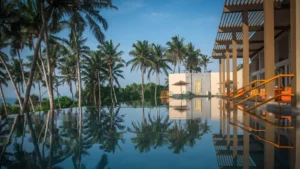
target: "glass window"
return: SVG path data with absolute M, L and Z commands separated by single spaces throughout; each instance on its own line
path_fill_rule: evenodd
M 195 80 L 195 91 L 196 93 L 200 93 L 201 91 L 201 80 Z

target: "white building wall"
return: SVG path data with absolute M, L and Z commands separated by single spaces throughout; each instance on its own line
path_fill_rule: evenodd
M 169 91 L 170 91 L 174 94 L 181 94 L 181 87 L 182 89 L 182 93 L 186 93 L 187 89 L 186 91 L 186 86 L 178 86 L 172 85 L 175 83 L 179 81 L 182 81 L 186 82 L 186 74 L 184 73 L 180 74 L 169 74 Z

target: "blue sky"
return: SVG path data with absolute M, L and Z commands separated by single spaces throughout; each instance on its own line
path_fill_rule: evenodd
M 171 36 L 178 35 L 185 38 L 185 44 L 192 42 L 196 48 L 200 48 L 203 54 L 211 55 L 213 46 L 217 31 L 217 29 L 220 19 L 224 0 L 142 0 L 113 0 L 113 2 L 118 8 L 118 10 L 104 10 L 102 14 L 107 20 L 109 24 L 109 29 L 105 32 L 106 40 L 112 39 L 114 43 L 120 43 L 121 45 L 119 49 L 124 51 L 123 59 L 127 61 L 132 58 L 128 53 L 132 48 L 132 44 L 139 40 L 147 40 L 151 43 L 157 43 L 163 45 L 173 37 Z M 130 72 L 130 67 L 124 68 L 124 75 L 125 79 L 119 79 L 122 86 L 133 83 L 141 83 L 141 72 Z M 88 38 L 86 45 L 90 47 L 92 50 L 96 50 L 98 43 L 88 29 L 83 35 Z M 5 95 L 10 98 L 15 96 L 11 86 L 4 89 Z M 208 70 L 218 71 L 218 61 L 212 61 L 214 62 L 208 65 Z M 59 89 L 62 95 L 70 95 L 68 86 L 61 86 Z M 24 57 L 33 52 L 31 52 L 25 49 L 21 54 Z M 161 83 L 165 83 L 165 77 L 161 76 Z M 155 77 L 150 80 L 155 82 Z M 61 36 L 67 36 L 67 32 L 65 34 Z M 34 88 L 32 92 L 37 92 Z M 182 67 L 181 71 L 185 69 Z

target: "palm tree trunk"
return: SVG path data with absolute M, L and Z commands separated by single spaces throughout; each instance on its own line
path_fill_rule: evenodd
M 141 92 L 142 96 L 142 103 L 144 103 L 144 77 L 145 67 L 146 66 L 142 65 L 142 94 Z
M 77 55 L 77 67 L 78 81 L 78 96 L 79 94 L 78 99 L 78 105 L 81 109 L 82 96 L 81 92 L 82 92 L 81 75 L 80 68 L 80 60 L 78 52 Z
M 15 83 L 12 77 L 10 70 L 9 70 L 7 65 L 5 61 L 1 55 L 0 54 L 0 58 L 3 65 L 4 66 L 9 77 L 11 82 L 16 94 L 19 104 L 20 108 L 20 112 L 22 112 L 23 105 L 22 102 L 19 91 L 17 88 Z
M 180 70 L 181 60 L 179 60 L 178 69 L 178 73 L 180 73 Z
M 30 95 L 31 87 L 32 87 L 33 79 L 36 67 L 36 64 L 38 56 L 38 52 L 40 48 L 40 46 L 44 32 L 49 20 L 49 14 L 45 19 L 44 12 L 43 2 L 41 2 L 41 12 L 43 20 L 43 24 L 41 27 L 40 31 L 36 44 L 36 49 L 35 47 L 32 63 L 29 78 L 27 85 L 27 88 L 26 88 L 24 100 L 23 107 L 21 110 L 21 114 L 23 114 L 27 107 L 28 99 Z M 50 14 L 53 8 L 51 4 L 48 9 Z
M 22 81 L 22 86 L 21 84 L 22 88 L 22 92 L 24 92 L 24 84 L 26 84 L 25 79 L 24 73 L 24 69 L 22 60 L 20 56 L 19 49 L 17 51 L 18 57 L 20 64 L 21 69 Z
M 40 110 L 42 109 L 42 101 L 41 88 L 40 81 L 38 81 L 39 94 L 39 98 Z
M 158 82 L 158 78 L 159 76 L 157 71 L 156 73 L 156 79 L 155 92 L 155 96 L 154 97 L 156 101 L 157 98 L 157 88 Z
M 100 71 L 98 71 L 98 79 L 97 77 L 98 81 L 98 97 L 99 107 L 101 107 L 101 86 L 100 75 Z
M 175 73 L 176 68 L 176 64 L 174 63 L 173 73 Z
M 109 77 L 110 75 L 109 79 L 110 77 L 110 84 L 111 92 L 111 96 L 112 104 L 114 105 L 113 93 L 113 89 L 111 88 L 113 88 L 112 84 L 113 86 L 112 81 L 112 77 L 111 70 L 111 66 L 109 66 L 109 70 L 110 74 Z
M 45 28 L 44 39 L 45 37 L 46 51 L 47 68 L 48 76 L 48 84 L 49 96 L 50 110 L 54 110 L 55 108 L 54 102 L 53 87 L 53 83 L 52 81 L 53 75 L 51 67 L 50 51 L 49 48 L 48 33 L 47 28 Z
M 72 106 L 74 101 L 74 96 L 72 86 L 72 81 L 69 85 L 72 99 Z
M 58 86 L 59 84 L 57 79 L 56 82 L 56 89 L 58 100 L 59 108 L 61 111 L 62 107 L 61 109 L 60 96 Z M 56 77 L 56 73 L 54 69 L 53 73 L 54 71 L 54 77 Z
M 49 97 L 50 93 L 48 79 L 46 73 L 46 69 L 44 64 L 42 60 L 41 49 L 39 52 L 39 58 L 41 61 L 42 70 L 42 74 L 44 77 L 44 79 L 45 81 L 48 94 Z
M 115 97 L 115 103 L 117 104 L 118 103 L 115 91 L 115 88 L 113 86 L 112 90 L 113 88 L 114 99 Z
M 97 105 L 96 92 L 96 87 L 97 87 L 95 83 L 93 86 L 93 95 L 94 105 Z
M 3 105 L 5 112 L 6 117 L 8 114 L 7 107 L 6 106 L 6 102 L 3 91 L 2 86 L 1 84 L 0 87 L 0 91 L 3 102 Z

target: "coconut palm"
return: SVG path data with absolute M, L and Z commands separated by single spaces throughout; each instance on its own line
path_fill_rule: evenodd
M 21 99 L 20 92 L 17 87 L 12 75 L 10 67 L 7 63 L 7 62 L 9 59 L 9 58 L 5 53 L 0 50 L 0 59 L 1 63 L 5 69 L 10 81 L 11 81 L 11 83 L 16 94 L 18 102 L 19 102 L 20 110 L 21 111 L 22 111 L 23 103 Z M 0 44 L 0 49 L 4 48 L 5 46 L 5 44 Z
M 165 58 L 165 48 L 164 48 L 160 45 L 158 45 L 152 44 L 152 62 L 154 63 L 153 66 L 150 67 L 148 73 L 148 78 L 150 78 L 150 75 L 155 73 L 156 75 L 156 82 L 154 98 L 156 99 L 157 97 L 157 85 L 160 85 L 159 74 L 164 73 L 167 77 L 168 73 L 168 70 L 171 70 L 170 66 L 167 64 L 172 62 L 170 61 L 172 60 Z
M 131 70 L 131 71 L 140 69 L 142 77 L 142 83 L 141 98 L 143 103 L 144 101 L 144 76 L 147 67 L 150 67 L 154 65 L 154 62 L 152 61 L 151 54 L 151 46 L 147 43 L 149 42 L 145 40 L 143 41 L 137 41 L 137 43 L 132 45 L 133 48 L 135 48 L 128 53 L 134 57 L 134 58 L 128 61 L 126 65 L 132 65 Z
M 104 81 L 106 77 L 103 77 L 108 73 L 104 64 L 104 56 L 102 52 L 100 51 L 93 51 L 95 52 L 91 52 L 90 57 L 86 58 L 85 58 L 83 66 L 82 65 L 83 70 L 82 74 L 83 76 L 83 80 L 87 86 L 92 86 L 93 92 L 94 103 L 95 105 L 97 104 L 96 95 L 96 88 L 98 84 L 98 106 L 101 106 L 101 85 Z
M 207 55 L 201 55 L 201 62 L 204 68 L 204 72 L 207 72 L 207 67 L 209 63 L 212 63 L 211 59 L 212 58 Z
M 199 61 L 198 57 L 200 56 L 200 49 L 195 49 L 194 45 L 190 42 L 186 47 L 186 51 L 185 64 L 186 70 L 190 72 L 191 73 L 191 90 L 193 86 L 192 85 L 193 84 L 192 81 L 193 71 L 197 71 L 198 65 L 199 65 Z
M 179 35 L 172 37 L 172 41 L 168 41 L 166 44 L 168 47 L 167 51 L 168 57 L 172 60 L 174 65 L 174 69 L 173 71 L 175 74 L 175 70 L 177 63 L 178 65 L 178 73 L 180 73 L 180 70 L 181 62 L 183 59 L 185 55 L 185 51 L 184 38 L 180 38 Z
M 117 99 L 115 94 L 114 93 L 115 98 L 113 100 L 114 87 L 113 82 L 114 82 L 113 78 L 112 69 L 112 65 L 125 62 L 121 57 L 121 56 L 123 53 L 123 51 L 118 51 L 118 49 L 120 45 L 120 43 L 119 43 L 115 46 L 112 41 L 112 40 L 104 42 L 101 46 L 100 44 L 98 47 L 99 49 L 103 54 L 105 58 L 105 63 L 107 64 L 109 76 L 109 82 L 111 89 L 111 97 L 113 105 L 116 101 L 117 104 Z
M 0 92 L 2 100 L 3 104 L 2 102 L 5 111 L 5 115 L 8 115 L 8 111 L 7 110 L 5 97 L 3 92 L 3 88 L 1 87 L 6 86 L 7 88 L 8 84 L 7 85 L 8 78 L 7 73 L 3 71 L 5 70 L 1 69 L 3 68 L 1 64 L 0 67 L 1 65 L 0 69 L 1 67 L 0 72 Z

